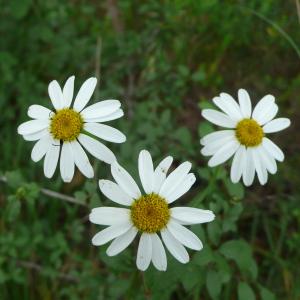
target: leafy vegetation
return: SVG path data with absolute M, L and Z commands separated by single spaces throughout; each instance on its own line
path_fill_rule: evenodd
M 236 299 L 245 300 L 300 299 L 300 195 L 299 117 L 300 51 L 297 44 L 300 38 L 296 1 L 254 0 L 247 1 L 195 0 L 139 1 L 135 0 L 81 1 L 52 1 L 13 0 L 2 3 L 0 23 L 1 44 L 0 49 L 0 108 L 1 148 L 0 171 L 0 299 Z M 17 136 L 16 127 L 27 118 L 26 112 L 29 105 L 38 103 L 50 107 L 46 85 L 54 78 L 62 83 L 71 74 L 76 74 L 76 88 L 88 77 L 96 74 L 99 80 L 94 100 L 114 98 L 122 100 L 126 117 L 114 122 L 128 137 L 124 145 L 110 145 L 120 162 L 137 178 L 137 155 L 142 148 L 148 149 L 157 161 L 169 154 L 174 156 L 177 164 L 185 160 L 193 161 L 193 170 L 197 177 L 197 183 L 180 203 L 212 209 L 217 217 L 213 223 L 191 227 L 201 238 L 205 248 L 199 252 L 191 252 L 191 262 L 183 266 L 168 256 L 168 272 L 160 273 L 152 267 L 144 274 L 136 270 L 135 259 L 137 247 L 133 245 L 116 257 L 106 257 L 105 247 L 96 248 L 91 245 L 91 237 L 99 228 L 89 223 L 87 217 L 91 208 L 110 202 L 98 191 L 97 179 L 110 177 L 109 167 L 103 163 L 95 162 L 96 177 L 92 180 L 86 180 L 78 172 L 71 184 L 63 184 L 58 175 L 51 181 L 43 177 L 42 163 L 35 164 L 30 159 L 32 144 Z M 211 98 L 223 91 L 236 95 L 238 88 L 246 88 L 255 102 L 268 93 L 275 95 L 280 107 L 280 115 L 290 117 L 293 125 L 283 134 L 277 134 L 274 139 L 286 154 L 286 161 L 280 164 L 278 173 L 270 178 L 267 185 L 262 187 L 257 183 L 249 189 L 228 180 L 228 167 L 208 168 L 206 159 L 200 155 L 199 138 L 214 129 L 201 118 L 200 109 L 209 106 Z

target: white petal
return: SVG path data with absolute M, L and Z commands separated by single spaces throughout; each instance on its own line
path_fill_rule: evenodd
M 276 115 L 278 111 L 278 107 L 274 102 L 273 104 L 269 106 L 269 109 L 265 111 L 263 115 L 260 116 L 260 120 L 259 118 L 257 121 L 261 126 L 272 120 Z
M 46 135 L 37 142 L 36 143 L 33 148 L 31 153 L 31 157 L 34 162 L 36 162 L 42 159 L 51 145 L 51 137 L 48 135 Z
M 107 180 L 99 180 L 99 185 L 100 189 L 105 196 L 111 200 L 117 203 L 122 205 L 129 206 L 133 203 L 133 198 L 131 197 L 126 193 L 115 183 L 111 181 Z
M 47 120 L 51 118 L 51 117 L 54 113 L 49 109 L 43 106 L 39 105 L 31 105 L 28 109 L 28 113 L 27 111 L 28 116 L 34 119 L 45 119 Z
M 252 153 L 252 157 L 254 164 L 254 165 L 259 181 L 261 185 L 263 185 L 267 182 L 267 178 L 266 174 L 267 174 L 264 169 L 265 169 L 261 162 L 260 157 L 256 150 L 256 148 L 249 148 L 251 155 Z
M 272 110 L 272 106 L 274 105 L 275 100 L 274 96 L 270 95 L 266 95 L 258 102 L 253 111 L 252 118 L 254 119 L 261 125 L 262 120 L 264 119 L 264 115 L 270 110 Z
M 97 137 L 110 142 L 118 143 L 122 143 L 126 141 L 126 136 L 120 131 L 110 126 L 102 124 L 94 123 L 85 123 L 84 126 L 84 130 L 96 136 Z
M 98 159 L 103 161 L 109 164 L 113 163 L 116 159 L 115 155 L 113 153 L 110 149 L 100 142 L 95 139 L 88 136 L 84 134 L 80 134 L 78 138 L 79 141 L 86 150 L 92 155 Z
M 92 78 L 87 79 L 82 85 L 76 97 L 74 103 L 74 107 L 73 105 L 75 111 L 79 112 L 84 108 L 89 101 L 91 97 L 94 92 L 97 83 L 97 79 L 94 77 L 90 77 Z
M 30 135 L 42 130 L 48 128 L 49 124 L 49 120 L 41 119 L 37 120 L 32 120 L 25 122 L 20 125 L 19 125 L 17 130 L 19 134 L 24 135 Z
M 110 245 L 107 249 L 106 254 L 109 256 L 114 256 L 118 254 L 128 247 L 134 239 L 136 236 L 138 231 L 135 227 L 131 227 L 129 230 L 122 235 L 116 238 Z
M 112 100 L 106 100 L 98 102 L 84 109 L 81 113 L 83 117 L 87 122 L 91 122 L 95 119 L 97 119 L 97 122 L 101 122 L 101 118 L 108 118 L 112 115 L 118 112 L 119 112 L 120 115 L 120 110 L 121 104 L 119 100 L 115 100 L 111 99 Z
M 40 139 L 46 136 L 49 136 L 49 132 L 47 127 L 46 129 L 44 129 L 40 131 L 33 133 L 34 134 L 23 135 L 24 140 L 29 141 L 35 141 Z
M 205 156 L 209 156 L 213 155 L 225 145 L 230 142 L 232 142 L 236 141 L 236 139 L 234 135 L 228 135 L 228 136 L 220 138 L 212 142 L 206 144 L 201 150 L 201 154 Z
M 284 159 L 284 154 L 280 148 L 269 139 L 265 137 L 263 139 L 263 146 L 266 151 L 274 158 L 279 161 L 283 161 Z
M 214 124 L 224 127 L 229 128 L 235 128 L 237 122 L 232 120 L 230 117 L 223 113 L 216 110 L 210 109 L 204 109 L 202 112 L 202 116 L 207 120 Z
M 88 157 L 80 144 L 76 141 L 69 143 L 71 144 L 74 156 L 74 161 L 76 165 L 83 175 L 87 177 L 88 178 L 92 178 L 94 175 L 94 171 L 89 161 Z
M 206 145 L 219 140 L 220 139 L 230 136 L 232 137 L 235 135 L 235 131 L 233 130 L 219 130 L 221 131 L 216 131 L 206 135 L 200 140 L 201 145 L 205 146 Z
M 173 157 L 169 156 L 168 156 L 159 163 L 154 172 L 153 193 L 159 193 L 160 189 L 166 178 L 167 173 L 173 161 Z
M 154 266 L 160 271 L 166 271 L 167 267 L 167 259 L 165 250 L 161 241 L 158 235 L 156 234 L 151 234 L 152 244 L 152 261 Z
M 121 109 L 119 109 L 113 113 L 110 114 L 102 117 L 92 118 L 86 118 L 85 121 L 88 122 L 105 122 L 114 120 L 120 118 L 124 116 L 124 111 Z
M 181 225 L 177 222 L 171 219 L 167 225 L 167 227 L 169 231 L 180 243 L 189 248 L 195 250 L 200 250 L 203 248 L 203 244 L 200 240 L 193 232 Z
M 111 172 L 113 177 L 118 184 L 128 195 L 134 199 L 140 198 L 141 194 L 139 188 L 134 180 L 128 172 L 116 162 L 114 162 L 111 166 Z
M 248 93 L 245 89 L 239 89 L 238 94 L 238 98 L 240 106 L 241 112 L 244 118 L 251 118 L 252 106 L 249 94 Z
M 240 145 L 235 139 L 231 141 L 222 146 L 210 159 L 207 166 L 214 167 L 223 163 L 229 159 L 236 151 L 239 147 Z
M 255 169 L 253 160 L 250 148 L 247 148 L 246 151 L 245 158 L 246 162 L 243 164 L 245 165 L 243 171 L 243 181 L 246 186 L 250 186 L 253 182 L 255 174 Z
M 205 210 L 196 208 L 188 207 L 176 207 L 170 209 L 172 218 L 173 218 L 188 225 L 194 224 L 198 224 L 210 222 L 214 220 L 215 216 L 213 212 L 209 210 Z
M 153 162 L 151 156 L 149 152 L 145 150 L 142 150 L 139 155 L 138 162 L 138 166 L 140 179 L 143 187 L 146 194 L 150 194 L 153 190 L 153 177 L 154 173 L 153 166 Z
M 189 256 L 187 251 L 186 250 L 178 240 L 174 238 L 172 234 L 166 228 L 161 231 L 162 238 L 169 252 L 180 262 L 184 264 L 188 262 L 189 260 Z
M 215 97 L 213 100 L 214 103 L 234 121 L 238 121 L 242 119 L 242 115 L 238 104 L 237 103 L 233 98 L 233 97 L 226 93 L 222 93 L 221 92 L 220 97 Z
M 240 179 L 242 175 L 242 173 L 246 163 L 246 148 L 242 144 L 236 152 L 234 156 L 231 168 L 231 179 L 233 183 L 237 183 Z
M 128 222 L 124 223 L 119 223 L 111 226 L 101 231 L 94 236 L 92 240 L 92 244 L 96 246 L 99 246 L 104 244 L 115 238 L 120 236 L 129 230 L 132 226 L 132 224 Z
M 137 268 L 142 271 L 145 271 L 148 267 L 151 261 L 152 255 L 152 242 L 150 234 L 144 233 L 141 236 L 139 243 L 137 255 L 137 261 L 136 259 Z
M 63 93 L 64 107 L 70 107 L 70 106 L 72 102 L 74 90 L 74 84 L 75 76 L 72 76 L 68 78 L 65 84 L 63 89 Z
M 44 173 L 47 178 L 51 178 L 53 175 L 55 171 L 58 161 L 60 149 L 60 142 L 51 138 L 50 144 L 51 142 L 51 144 L 47 151 L 44 162 Z
M 57 110 L 61 109 L 63 106 L 63 95 L 60 86 L 56 80 L 52 80 L 54 81 L 51 81 L 48 87 L 48 93 L 54 108 Z
M 277 171 L 277 165 L 275 159 L 267 152 L 263 146 L 262 146 L 258 148 L 258 151 L 260 155 L 260 158 L 262 162 L 266 168 L 271 174 L 275 174 Z
M 72 179 L 74 175 L 75 168 L 74 157 L 72 148 L 71 143 L 67 142 L 65 142 L 64 144 L 63 142 L 60 160 L 60 170 L 61 176 L 64 182 L 71 182 Z
M 166 199 L 169 204 L 173 202 L 179 198 L 183 195 L 188 191 L 189 191 L 193 184 L 195 183 L 196 179 L 195 175 L 193 173 L 189 173 L 184 179 L 176 188 L 172 193 L 168 194 L 167 198 Z
M 130 222 L 130 209 L 111 207 L 97 207 L 99 208 L 94 208 L 90 214 L 89 217 L 90 222 L 95 224 L 102 225 L 114 225 L 122 223 Z
M 283 130 L 288 127 L 289 127 L 291 123 L 289 119 L 287 118 L 278 118 L 271 121 L 265 125 L 264 124 L 263 131 L 266 133 L 270 133 L 277 132 Z
M 189 172 L 192 166 L 190 162 L 185 162 L 181 164 L 175 169 L 175 170 L 171 172 L 165 180 L 158 194 L 162 196 L 162 197 L 166 198 L 176 189 L 178 185 L 180 185 L 183 180 Z
M 266 123 L 273 119 L 277 113 L 278 111 L 278 106 L 274 103 L 270 103 L 265 109 L 263 112 L 260 112 L 256 120 L 258 124 L 262 126 Z

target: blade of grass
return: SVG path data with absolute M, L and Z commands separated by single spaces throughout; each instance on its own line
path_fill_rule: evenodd
M 244 6 L 240 6 L 241 9 L 245 10 L 259 18 L 263 21 L 270 25 L 282 35 L 295 51 L 297 54 L 300 59 L 300 49 L 290 35 L 283 30 L 280 26 L 273 21 L 268 18 L 260 13 L 256 11 L 251 8 Z

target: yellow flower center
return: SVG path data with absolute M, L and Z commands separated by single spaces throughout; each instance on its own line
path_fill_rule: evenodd
M 54 116 L 52 117 L 50 125 L 50 131 L 54 139 L 55 139 L 66 141 L 70 141 L 68 142 L 75 140 L 79 135 L 83 127 L 83 120 L 80 114 L 79 113 L 74 111 L 73 109 L 66 108 L 64 109 L 58 110 Z
M 169 220 L 170 216 L 170 212 L 166 200 L 158 195 L 153 193 L 142 196 L 135 200 L 131 208 L 131 219 L 133 223 L 137 229 L 143 232 L 150 233 L 154 233 L 159 231 L 164 228 L 167 224 Z
M 264 136 L 264 133 L 262 128 L 255 120 L 251 119 L 243 119 L 237 124 L 235 133 L 236 137 L 241 144 L 247 147 L 254 147 L 260 145 Z

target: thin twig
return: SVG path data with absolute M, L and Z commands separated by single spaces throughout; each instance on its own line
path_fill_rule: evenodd
M 34 262 L 32 262 L 17 260 L 19 261 L 16 261 L 17 266 L 36 271 L 40 273 L 44 272 L 43 271 L 43 267 L 40 265 Z M 71 282 L 78 283 L 79 281 L 79 279 L 69 274 L 59 273 L 57 276 L 57 278 L 65 280 Z
M 82 205 L 82 206 L 86 206 L 88 205 L 80 201 L 73 197 L 60 193 L 48 189 L 42 188 L 41 187 L 40 192 L 43 194 L 50 197 L 58 199 L 75 204 Z M 0 178 L 1 183 L 2 182 L 7 183 L 8 181 L 6 177 L 2 176 Z
M 145 276 L 144 277 L 144 272 L 141 272 L 142 282 L 143 280 L 144 295 L 146 299 L 150 299 L 151 297 L 151 292 L 146 283 Z
M 298 19 L 300 25 L 300 4 L 299 0 L 295 0 L 296 4 Z
M 73 197 L 63 194 L 47 189 L 43 188 L 42 187 L 41 192 L 45 195 L 55 198 L 72 203 L 84 206 L 86 206 L 88 205 L 80 201 Z
M 120 11 L 118 5 L 117 0 L 107 0 L 107 6 L 108 14 L 110 15 L 114 29 L 118 34 L 122 34 L 124 30 L 124 25 L 122 20 Z

